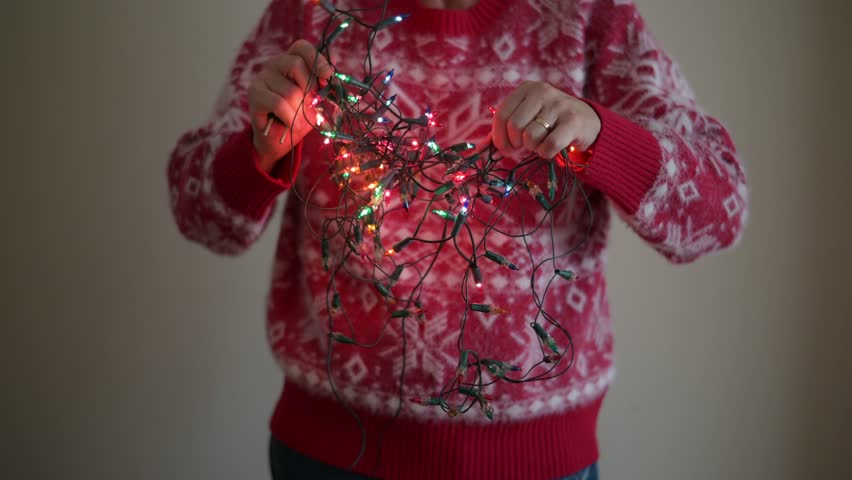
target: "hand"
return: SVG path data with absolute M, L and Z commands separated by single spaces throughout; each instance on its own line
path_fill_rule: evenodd
M 316 50 L 307 40 L 298 40 L 291 45 L 287 52 L 267 60 L 262 69 L 250 82 L 247 95 L 255 148 L 259 155 L 260 167 L 269 173 L 278 161 L 285 155 L 311 131 L 314 120 L 303 111 L 302 105 L 310 105 L 319 82 L 326 82 L 332 73 L 332 68 L 323 56 L 317 54 Z M 284 124 L 275 121 L 265 136 L 264 135 L 271 112 Z M 316 59 L 316 72 L 312 71 Z
M 505 152 L 522 148 L 535 152 L 543 158 L 552 159 L 563 149 L 572 146 L 579 150 L 586 150 L 596 141 L 601 129 L 601 121 L 595 111 L 585 102 L 567 94 L 544 82 L 526 81 L 515 90 L 496 108 L 492 126 L 492 140 L 497 149 Z

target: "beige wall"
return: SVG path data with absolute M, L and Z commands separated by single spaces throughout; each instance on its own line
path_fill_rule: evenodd
M 263 341 L 263 304 L 275 235 L 269 234 L 243 258 L 219 258 L 180 238 L 169 215 L 164 172 L 167 154 L 180 131 L 205 117 L 240 41 L 256 19 L 264 1 L 135 1 L 80 0 L 43 8 L 15 5 L 0 21 L 6 62 L 2 91 L 11 114 L 4 115 L 5 173 L 1 176 L 4 211 L 2 315 L 0 447 L 0 478 L 173 479 L 265 478 L 266 422 L 280 378 Z M 830 478 L 849 478 L 852 368 L 850 214 L 852 171 L 848 146 L 851 77 L 848 60 L 850 14 L 845 1 L 638 0 L 659 39 L 681 63 L 706 108 L 726 120 L 743 155 L 751 183 L 751 223 L 738 250 L 685 267 L 668 266 L 620 225 L 615 228 L 610 271 L 620 375 L 606 402 L 601 425 L 604 478 L 625 479 L 812 478 L 821 470 Z
M 827 172 L 819 176 L 825 182 L 820 190 L 826 194 L 823 202 L 829 213 L 820 215 L 821 223 L 817 233 L 825 239 L 821 252 L 821 262 L 830 278 L 823 281 L 826 296 L 837 299 L 834 303 L 824 302 L 814 318 L 823 326 L 814 334 L 811 347 L 815 353 L 814 361 L 824 367 L 809 382 L 816 411 L 834 412 L 830 415 L 817 414 L 810 437 L 818 440 L 811 450 L 816 458 L 836 467 L 835 472 L 825 469 L 829 477 L 840 471 L 847 473 L 852 472 L 852 407 L 852 300 L 852 254 L 848 253 L 852 241 L 852 223 L 849 209 L 852 204 L 852 191 L 848 188 L 852 177 L 852 157 L 849 146 L 849 140 L 852 129 L 852 56 L 848 55 L 852 43 L 852 2 L 839 1 L 832 2 L 833 24 L 829 50 L 834 59 L 847 59 L 838 63 L 833 81 L 827 82 L 827 106 L 833 139 L 821 148 L 821 160 L 814 162 Z
M 848 72 L 849 22 L 841 20 L 840 7 L 848 18 L 848 2 L 641 0 L 637 1 L 658 37 L 680 62 L 704 106 L 726 121 L 744 158 L 751 189 L 751 217 L 744 241 L 736 251 L 683 268 L 666 266 L 623 228 L 617 230 L 613 244 L 610 273 L 620 371 L 601 420 L 604 454 L 603 471 L 612 478 L 710 479 L 715 478 L 818 478 L 813 471 L 825 471 L 829 478 L 850 478 L 850 383 L 852 379 L 850 286 L 849 211 L 852 195 L 846 185 L 852 179 L 849 150 L 834 134 L 849 134 L 848 108 L 841 108 L 840 98 L 852 81 L 842 82 L 837 74 L 845 57 Z M 846 37 L 845 45 L 838 42 L 841 30 Z

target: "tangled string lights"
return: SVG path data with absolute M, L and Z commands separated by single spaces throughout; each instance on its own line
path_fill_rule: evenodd
M 341 11 L 327 0 L 318 1 L 331 16 L 316 50 L 330 62 L 330 44 L 350 28 L 366 28 L 369 32 L 363 75 L 337 70 L 311 101 L 304 100 L 300 112 L 317 128 L 330 152 L 328 176 L 339 188 L 336 208 L 328 209 L 321 230 L 314 232 L 321 245 L 323 267 L 328 274 L 326 301 L 329 332 L 327 358 L 328 379 L 335 395 L 359 422 L 357 413 L 339 397 L 333 379 L 332 350 L 340 343 L 366 349 L 379 344 L 390 322 L 428 322 L 429 299 L 423 295 L 425 283 L 440 254 L 446 250 L 457 255 L 464 313 L 459 323 L 457 369 L 441 390 L 431 396 L 409 398 L 414 404 L 441 409 L 450 417 L 460 416 L 476 406 L 491 420 L 496 413 L 488 389 L 497 382 L 520 383 L 550 379 L 565 373 L 574 362 L 571 335 L 543 305 L 552 281 L 575 281 L 575 272 L 560 267 L 560 261 L 583 245 L 589 233 L 568 250 L 559 252 L 554 241 L 554 211 L 578 193 L 585 201 L 590 229 L 593 222 L 591 206 L 575 174 L 588 167 L 589 151 L 581 152 L 569 147 L 551 160 L 532 155 L 518 161 L 502 157 L 491 144 L 481 149 L 464 141 L 443 148 L 436 142 L 435 131 L 442 126 L 439 114 L 427 108 L 417 117 L 406 116 L 396 104 L 396 95 L 389 95 L 395 70 L 374 72 L 369 50 L 376 33 L 404 21 L 407 15 L 387 16 L 384 5 L 380 22 L 368 23 L 359 16 L 364 10 Z M 525 273 L 514 263 L 519 255 L 526 255 L 531 267 L 529 278 L 537 313 L 533 321 L 518 328 L 533 328 L 542 356 L 534 365 L 519 366 L 465 346 L 465 326 L 469 316 L 511 314 L 502 305 L 470 302 L 470 279 L 477 289 L 485 283 L 488 268 L 504 268 L 519 276 Z M 347 292 L 336 288 L 342 274 L 370 286 L 387 306 L 380 334 L 365 339 L 342 304 Z M 549 257 L 536 259 L 529 247 L 525 252 L 500 252 L 488 248 L 488 239 L 502 234 L 527 244 L 535 238 L 550 238 Z M 532 229 L 520 222 L 511 229 L 497 225 L 512 204 L 527 218 L 538 218 Z M 410 231 L 382 230 L 386 217 L 403 214 Z M 403 335 L 399 395 L 404 399 L 405 339 Z M 424 232 L 425 223 L 443 222 L 440 237 Z M 539 211 L 533 213 L 518 200 L 529 194 Z M 399 282 L 404 272 L 414 276 L 413 284 L 402 288 Z M 309 206 L 316 185 L 306 194 L 294 193 Z M 536 289 L 538 275 L 548 278 L 544 289 Z M 382 241 L 385 235 L 401 238 L 388 246 Z M 400 255 L 405 249 L 417 250 L 417 255 Z M 537 184 L 533 178 L 546 178 L 546 184 Z M 392 418 L 400 414 L 401 401 Z

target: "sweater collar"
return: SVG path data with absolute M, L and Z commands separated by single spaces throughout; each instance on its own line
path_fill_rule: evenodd
M 412 17 L 406 20 L 410 29 L 421 32 L 428 32 L 453 36 L 473 35 L 488 30 L 503 12 L 511 7 L 517 0 L 480 0 L 471 8 L 456 10 L 448 10 L 423 7 L 418 0 L 393 0 L 394 10 L 398 12 L 410 13 Z

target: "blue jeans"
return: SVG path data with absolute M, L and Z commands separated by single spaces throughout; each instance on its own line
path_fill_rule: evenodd
M 343 470 L 320 462 L 305 456 L 288 447 L 271 436 L 269 450 L 270 466 L 273 480 L 365 480 L 369 478 L 361 475 Z M 557 479 L 558 480 L 599 480 L 597 465 L 593 464 L 579 472 Z

